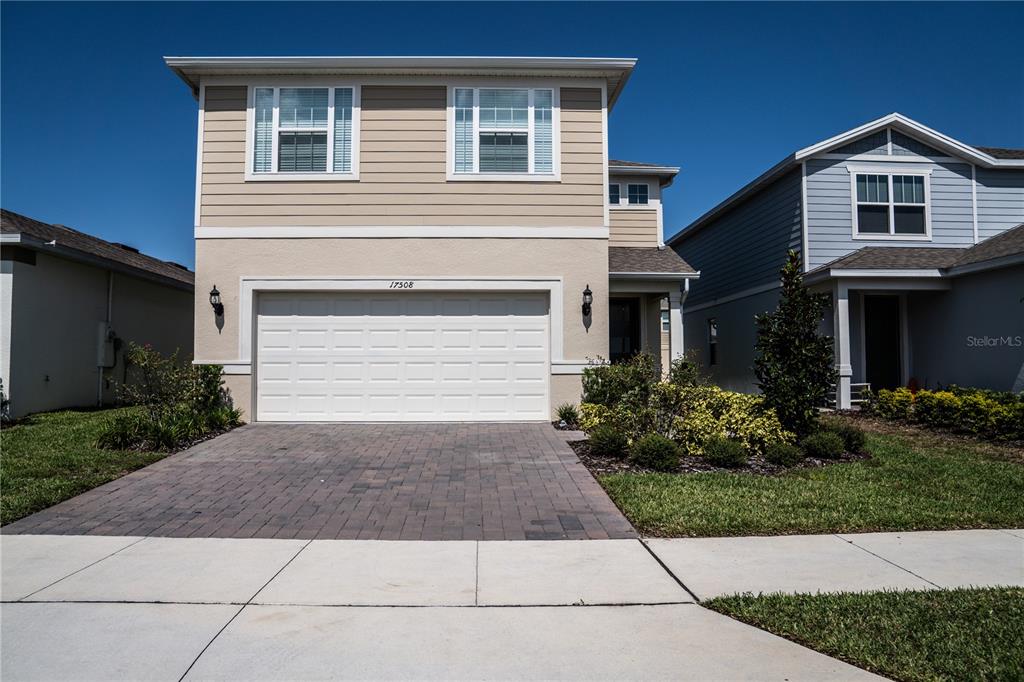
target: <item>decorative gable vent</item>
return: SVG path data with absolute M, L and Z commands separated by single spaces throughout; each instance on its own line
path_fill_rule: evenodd
M 883 155 L 887 154 L 888 148 L 888 139 L 886 131 L 883 130 L 862 138 L 836 149 L 833 153 L 844 154 L 878 154 Z
M 892 131 L 892 143 L 893 155 L 900 155 L 904 156 L 908 155 L 931 156 L 945 156 L 947 155 L 935 149 L 899 132 Z

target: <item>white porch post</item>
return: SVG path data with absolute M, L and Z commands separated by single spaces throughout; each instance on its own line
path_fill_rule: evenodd
M 848 285 L 840 280 L 835 283 L 833 290 L 833 301 L 834 323 L 833 327 L 835 364 L 838 374 L 836 397 L 836 409 L 851 409 L 851 385 L 852 370 L 850 344 L 849 304 L 849 290 Z
M 669 293 L 668 299 L 669 305 L 669 320 L 670 324 L 669 339 L 670 351 L 669 356 L 669 362 L 684 354 L 682 308 L 683 296 L 679 290 Z

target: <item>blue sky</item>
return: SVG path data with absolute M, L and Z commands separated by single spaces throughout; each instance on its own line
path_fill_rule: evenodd
M 6 208 L 140 247 L 145 252 L 192 266 L 196 106 L 185 86 L 162 64 L 162 55 L 364 55 L 395 54 L 630 56 L 640 63 L 609 121 L 611 157 L 678 165 L 684 169 L 665 197 L 665 231 L 675 232 L 793 150 L 896 110 L 968 143 L 1024 148 L 1024 63 L 1019 49 L 1024 3 L 701 4 L 695 3 L 436 4 L 116 3 L 3 3 L 0 7 L 0 95 L 0 200 Z

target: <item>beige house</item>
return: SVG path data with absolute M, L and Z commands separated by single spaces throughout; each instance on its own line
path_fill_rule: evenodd
M 181 265 L 151 257 L 127 245 L 109 242 L 65 226 L 45 223 L 5 209 L 0 211 L 0 378 L 13 417 L 68 407 L 89 407 L 114 401 L 116 384 L 125 378 L 124 351 L 127 343 L 149 344 L 166 355 L 178 350 L 185 357 L 192 356 L 193 273 Z
M 236 58 L 172 57 L 165 61 L 188 85 L 199 103 L 195 225 L 197 277 L 195 331 L 196 362 L 223 364 L 236 404 L 256 421 L 416 421 L 547 420 L 559 403 L 579 401 L 581 372 L 589 362 L 618 357 L 643 347 L 657 351 L 661 342 L 660 300 L 668 300 L 671 355 L 682 353 L 682 304 L 693 270 L 662 242 L 660 195 L 678 169 L 608 160 L 607 119 L 635 64 L 633 59 L 466 57 L 294 57 Z

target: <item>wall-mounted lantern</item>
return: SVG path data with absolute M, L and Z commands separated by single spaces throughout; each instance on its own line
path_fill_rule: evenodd
M 224 306 L 220 298 L 220 293 L 215 284 L 209 294 L 210 303 L 215 313 L 215 317 L 222 317 L 224 313 Z
M 588 283 L 583 292 L 582 301 L 582 315 L 585 317 L 590 317 L 592 311 L 593 295 Z

